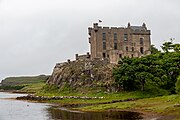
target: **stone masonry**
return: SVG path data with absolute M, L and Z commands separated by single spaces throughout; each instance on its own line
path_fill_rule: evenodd
M 131 58 L 134 57 L 140 57 L 146 55 L 151 54 L 150 50 L 151 42 L 150 36 L 151 34 L 150 30 L 148 30 L 145 23 L 144 22 L 142 26 L 131 26 L 129 22 L 127 27 L 104 27 L 98 26 L 98 23 L 94 23 L 93 26 L 88 28 L 88 32 L 90 36 L 89 38 L 91 57 L 91 59 L 98 59 L 96 58 L 103 59 L 109 59 L 107 60 L 111 63 L 116 63 L 122 58 L 126 56 Z

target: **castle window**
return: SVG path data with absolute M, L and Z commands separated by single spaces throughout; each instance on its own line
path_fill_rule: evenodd
M 106 41 L 106 33 L 102 33 L 102 40 L 105 41 Z
M 106 50 L 106 33 L 102 33 L 103 46 L 103 50 Z
M 126 47 L 126 51 L 128 51 L 128 47 Z
M 103 50 L 106 50 L 106 42 L 103 41 Z
M 109 54 L 107 54 L 107 58 L 109 58 Z
M 114 33 L 114 42 L 117 41 L 117 33 Z
M 128 41 L 128 34 L 124 34 L 124 41 Z
M 135 56 L 132 54 L 131 57 L 132 58 Z
M 132 47 L 132 51 L 134 51 L 134 47 Z
M 122 54 L 119 54 L 119 58 L 122 58 Z
M 104 52 L 103 54 L 103 58 L 106 58 L 106 54 Z
M 140 38 L 140 45 L 143 45 L 143 41 L 144 42 L 143 38 Z
M 143 47 L 140 47 L 140 53 L 143 54 L 144 52 Z
M 117 50 L 117 43 L 114 43 L 114 50 Z

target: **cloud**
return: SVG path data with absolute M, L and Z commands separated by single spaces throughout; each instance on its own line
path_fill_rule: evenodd
M 129 21 L 133 25 L 140 25 L 144 22 L 146 22 L 149 29 L 152 30 L 152 43 L 157 46 L 161 45 L 163 41 L 172 37 L 176 38 L 176 42 L 180 42 L 179 28 L 180 24 L 180 10 L 179 6 L 180 2 L 179 0 L 145 0 L 95 0 L 43 0 L 0 0 L 0 57 L 1 55 L 0 64 L 0 79 L 9 76 L 26 75 L 41 74 L 45 73 L 50 75 L 56 62 L 66 61 L 69 58 L 74 59 L 74 54 L 78 53 L 82 54 L 89 51 L 89 47 L 87 29 L 93 22 L 97 22 L 100 18 L 102 21 L 101 26 L 126 26 Z

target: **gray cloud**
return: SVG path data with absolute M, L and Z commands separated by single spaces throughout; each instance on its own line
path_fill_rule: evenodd
M 152 30 L 152 43 L 159 47 L 165 39 L 166 41 L 171 37 L 176 38 L 175 42 L 180 42 L 179 28 L 180 24 L 180 7 L 179 9 L 180 1 L 178 0 L 138 0 L 88 0 L 50 0 L 0 0 L 0 75 L 0 79 L 9 76 L 44 74 L 50 74 L 56 62 L 64 61 L 68 58 L 73 59 L 76 52 L 82 54 L 90 50 L 88 40 L 87 27 L 91 26 L 93 22 L 97 22 L 98 18 L 103 20 L 102 26 L 125 26 L 129 22 L 134 25 L 140 25 L 144 22 L 146 22 L 149 29 Z

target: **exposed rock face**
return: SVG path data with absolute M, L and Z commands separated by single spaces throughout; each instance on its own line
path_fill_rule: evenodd
M 61 89 L 62 89 L 68 86 L 69 87 L 76 90 L 82 88 L 99 89 L 103 89 L 107 91 L 113 91 L 115 90 L 113 86 L 114 84 L 114 80 L 112 76 L 112 69 L 114 65 L 113 64 L 109 64 L 108 61 L 102 60 L 92 60 L 89 59 L 85 60 L 81 60 L 71 61 L 64 63 L 59 63 L 55 66 L 52 74 L 49 78 L 47 82 L 48 84 L 52 85 L 56 85 Z

